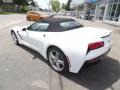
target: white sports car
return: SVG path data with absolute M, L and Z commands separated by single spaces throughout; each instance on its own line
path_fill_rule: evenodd
M 22 44 L 31 48 L 40 53 L 45 59 L 49 61 L 51 67 L 56 71 L 61 73 L 69 71 L 69 72 L 78 73 L 81 68 L 85 62 L 91 62 L 95 60 L 97 60 L 98 57 L 105 55 L 110 51 L 111 45 L 111 31 L 100 29 L 99 28 L 85 27 L 76 21 L 72 19 L 64 18 L 48 18 L 39 21 L 29 26 L 24 26 L 22 27 L 16 26 L 11 29 L 11 34 L 12 38 L 15 42 L 16 45 Z

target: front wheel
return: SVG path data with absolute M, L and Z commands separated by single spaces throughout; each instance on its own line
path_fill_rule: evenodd
M 12 31 L 11 34 L 13 40 L 16 45 L 19 45 L 19 43 L 16 35 L 14 31 Z
M 69 67 L 66 57 L 62 51 L 60 49 L 53 47 L 54 48 L 50 48 L 48 51 L 48 59 L 51 67 L 56 71 L 60 73 L 68 72 L 69 71 Z

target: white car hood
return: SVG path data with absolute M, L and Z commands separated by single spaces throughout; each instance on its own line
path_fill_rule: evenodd
M 11 28 L 16 31 L 20 31 L 24 28 L 26 28 L 30 25 L 27 25 L 23 26 L 15 26 Z

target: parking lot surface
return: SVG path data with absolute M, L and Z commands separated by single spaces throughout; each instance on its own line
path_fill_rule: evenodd
M 49 66 L 46 60 L 44 60 L 40 54 L 24 46 L 18 46 L 14 45 L 10 35 L 10 28 L 15 25 L 19 25 L 19 26 L 32 24 L 34 22 L 29 22 L 25 20 L 25 15 L 21 15 L 19 13 L 16 17 L 16 15 L 0 16 L 1 20 L 0 21 L 1 24 L 0 29 L 0 90 L 120 90 L 120 27 L 110 25 L 103 23 L 99 21 L 92 21 L 82 20 L 72 17 L 68 17 L 74 19 L 83 24 L 86 26 L 92 27 L 96 27 L 108 29 L 112 31 L 112 44 L 113 42 L 112 48 L 110 52 L 107 57 L 103 58 L 101 62 L 98 64 L 94 65 L 84 66 L 81 71 L 77 74 L 69 73 L 67 73 L 63 75 L 57 73 L 49 67 Z M 63 17 L 61 16 L 56 16 L 59 17 Z

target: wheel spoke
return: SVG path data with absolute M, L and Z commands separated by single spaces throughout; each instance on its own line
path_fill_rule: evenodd
M 61 70 L 60 64 L 57 62 L 56 61 L 56 65 L 59 71 L 60 70 Z
M 51 58 L 55 60 L 56 58 L 52 52 L 51 54 Z
M 62 70 L 64 66 L 64 62 L 60 60 L 58 60 L 56 61 L 56 65 L 58 69 L 58 70 Z
M 53 60 L 52 62 L 51 60 L 51 64 L 54 65 L 57 63 Z
M 57 52 L 55 52 L 55 59 L 57 60 L 59 56 L 59 53 Z
M 64 65 L 64 62 L 60 60 L 57 60 L 57 61 L 60 65 Z
M 50 61 L 52 65 L 56 65 L 56 57 L 53 52 L 50 54 L 51 61 Z

